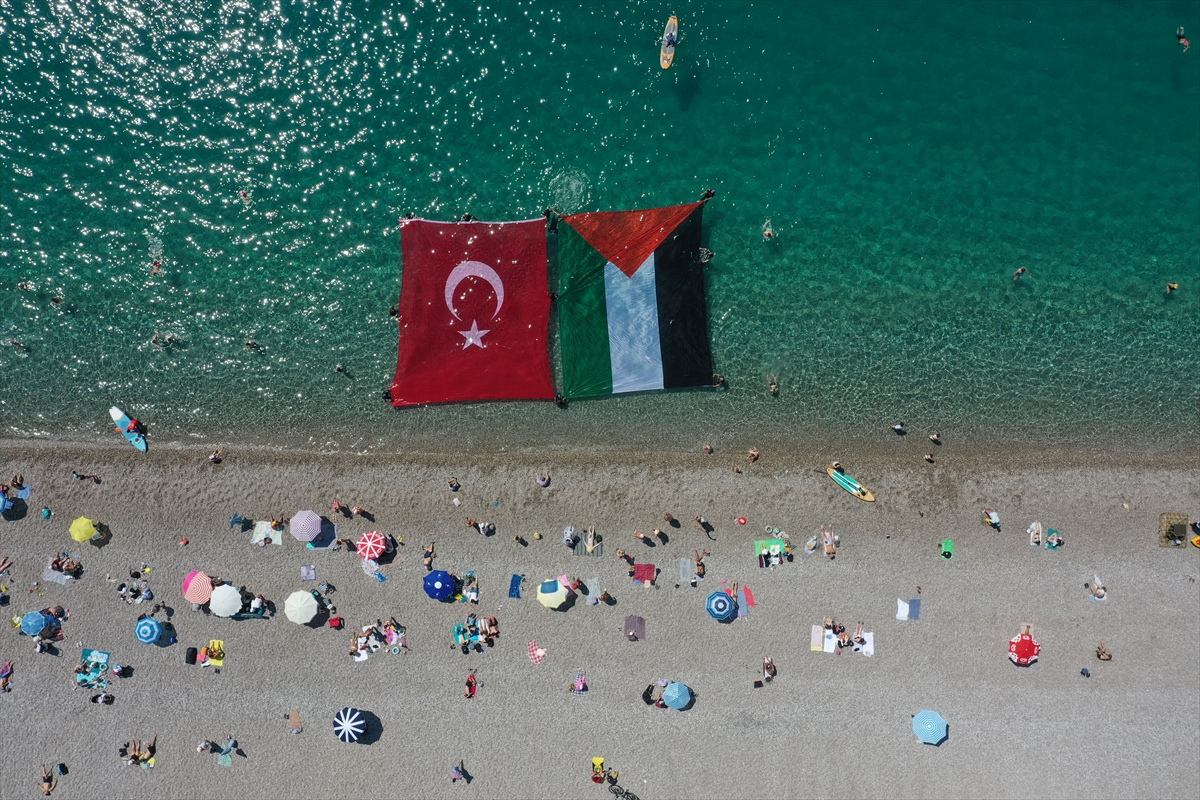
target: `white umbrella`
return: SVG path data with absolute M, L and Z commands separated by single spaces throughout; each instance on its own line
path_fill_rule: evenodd
M 311 542 L 320 534 L 321 526 L 321 517 L 311 510 L 299 511 L 290 519 L 290 531 L 295 538 L 302 542 Z
M 222 584 L 213 590 L 209 603 L 210 610 L 214 615 L 222 617 L 229 617 L 239 612 L 242 607 L 241 590 L 229 584 Z
M 288 619 L 298 624 L 305 624 L 309 622 L 316 616 L 318 609 L 317 600 L 310 591 L 296 591 L 286 599 L 284 608 L 285 614 Z

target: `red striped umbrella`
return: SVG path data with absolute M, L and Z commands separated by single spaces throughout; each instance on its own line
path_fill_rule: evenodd
M 377 531 L 372 531 L 364 534 L 358 541 L 356 545 L 357 553 L 365 559 L 377 559 L 386 549 L 387 543 L 383 535 Z
M 211 597 L 213 589 L 210 577 L 201 571 L 194 571 L 187 576 L 183 582 L 182 587 L 183 595 L 189 602 L 201 604 L 207 602 Z

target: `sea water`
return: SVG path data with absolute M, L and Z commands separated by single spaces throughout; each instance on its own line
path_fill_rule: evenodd
M 0 342 L 20 342 L 0 349 L 0 431 L 15 437 L 112 438 L 107 409 L 115 404 L 149 424 L 154 442 L 245 440 L 348 450 L 577 447 L 674 448 L 761 439 L 779 443 L 880 436 L 894 421 L 948 437 L 1162 449 L 1200 440 L 1200 48 L 1183 54 L 1173 33 L 1182 24 L 1200 41 L 1200 4 L 1056 3 L 689 3 L 679 6 L 680 40 L 673 68 L 658 66 L 658 42 L 669 8 L 657 3 L 11 3 L 0 9 Z M 557 210 L 624 209 L 692 202 L 709 186 L 718 193 L 705 212 L 710 340 L 729 387 L 578 401 L 563 411 L 548 403 L 492 403 L 395 411 L 380 398 L 394 370 L 398 329 L 388 313 L 401 283 L 397 220 L 408 211 L 429 218 L 522 219 Z M 764 243 L 760 227 L 769 216 L 777 238 Z

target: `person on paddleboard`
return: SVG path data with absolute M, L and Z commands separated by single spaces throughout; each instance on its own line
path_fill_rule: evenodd
M 663 46 L 668 49 L 674 48 L 676 46 L 677 38 L 674 33 L 667 33 L 664 37 L 663 42 Z M 1180 31 L 1182 31 L 1181 27 Z

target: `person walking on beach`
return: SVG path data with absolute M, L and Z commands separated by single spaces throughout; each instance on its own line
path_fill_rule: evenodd
M 548 470 L 544 475 L 537 471 L 535 471 L 535 481 L 541 488 L 547 488 L 550 484 L 550 474 Z
M 458 764 L 453 767 L 450 777 L 452 784 L 460 780 L 466 781 L 466 774 L 464 762 L 460 760 Z
M 1191 45 L 1185 36 L 1184 26 L 1180 26 L 1176 32 L 1177 41 L 1183 48 L 1182 53 L 1187 53 Z
M 44 796 L 50 796 L 57 786 L 57 781 L 54 779 L 52 770 L 48 769 L 44 764 L 41 767 L 41 776 L 40 780 L 35 782 L 37 786 L 41 791 Z

